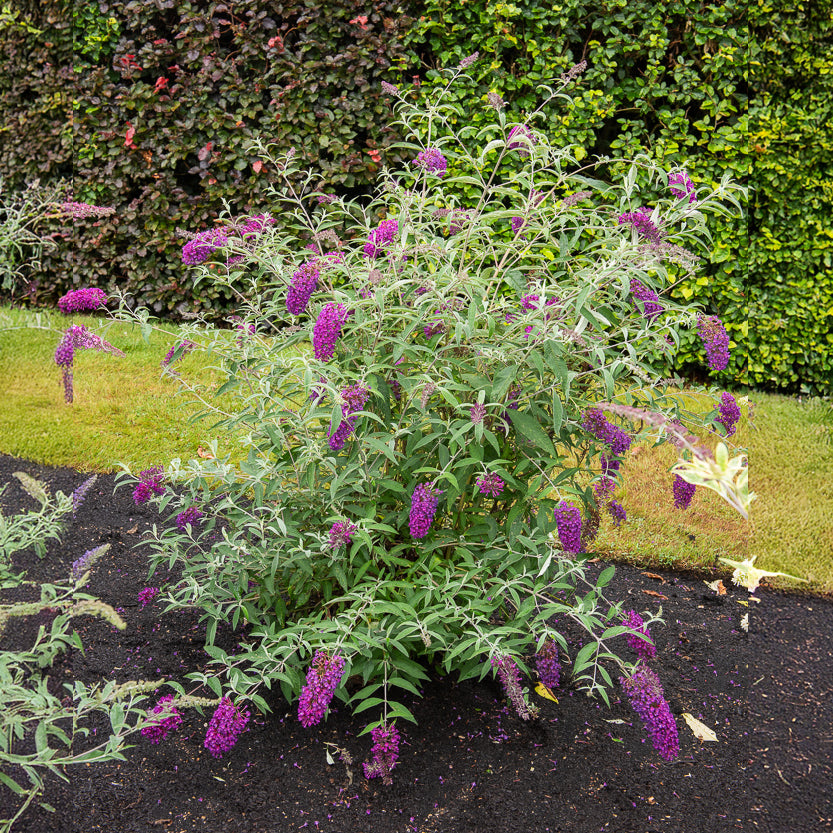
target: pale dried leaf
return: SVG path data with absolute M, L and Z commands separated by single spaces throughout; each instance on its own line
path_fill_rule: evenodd
M 682 716 L 691 729 L 697 739 L 704 741 L 709 741 L 716 742 L 718 739 L 716 735 L 711 729 L 688 713 L 683 713 Z

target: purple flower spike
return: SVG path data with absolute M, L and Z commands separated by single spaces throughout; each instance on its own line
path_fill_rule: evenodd
M 656 648 L 653 641 L 647 642 L 632 634 L 628 634 L 626 640 L 629 647 L 641 658 L 648 660 L 655 658 L 657 654 Z M 640 614 L 631 610 L 624 613 L 623 618 L 623 624 L 629 628 L 642 634 L 650 639 L 651 637 L 649 630 Z
M 377 228 L 370 233 L 369 239 L 364 248 L 364 256 L 370 259 L 377 257 L 387 245 L 391 243 L 398 233 L 398 221 L 394 219 L 381 222 Z
M 371 735 L 374 743 L 371 752 L 371 761 L 363 764 L 365 777 L 369 779 L 381 776 L 384 785 L 392 785 L 391 772 L 398 760 L 400 736 L 394 723 L 389 726 L 382 725 L 371 730 Z
M 162 481 L 165 475 L 162 466 L 156 466 L 139 473 L 139 483 L 135 488 L 133 494 L 134 503 L 137 505 L 143 504 L 149 500 L 152 494 L 162 494 L 166 491 Z
M 619 678 L 631 702 L 632 706 L 639 716 L 654 747 L 665 761 L 673 761 L 679 754 L 679 738 L 677 725 L 671 712 L 658 677 L 649 667 L 641 665 L 630 678 Z
M 306 683 L 300 695 L 298 706 L 298 717 L 304 727 L 308 728 L 319 723 L 324 717 L 336 690 L 340 684 L 343 676 L 345 661 L 343 657 L 338 654 L 331 656 L 323 649 L 319 649 L 315 654 L 307 674 Z
M 505 486 L 503 479 L 498 474 L 487 474 L 477 480 L 476 484 L 480 493 L 489 495 L 493 497 L 498 497 L 502 492 Z
M 689 203 L 692 204 L 697 202 L 696 191 L 695 187 L 685 171 L 671 174 L 668 181 L 669 185 L 669 189 L 673 195 L 680 199 L 688 199 Z
M 94 310 L 107 303 L 107 295 L 101 289 L 95 288 L 80 288 L 82 289 L 72 290 L 67 293 L 58 300 L 58 309 L 65 314 L 78 311 Z
M 428 148 L 418 154 L 417 159 L 411 163 L 422 168 L 428 173 L 433 173 L 440 177 L 445 175 L 447 168 L 447 161 L 438 148 Z
M 344 402 L 341 407 L 342 411 L 342 420 L 335 432 L 329 434 L 329 445 L 331 449 L 336 451 L 342 449 L 353 431 L 358 418 L 355 414 L 363 409 L 366 402 L 370 395 L 370 391 L 361 384 L 349 386 L 340 392 Z
M 151 713 L 148 724 L 141 729 L 141 734 L 153 744 L 157 744 L 177 729 L 182 722 L 182 718 L 173 703 L 175 699 L 170 695 L 160 698 Z
M 619 502 L 615 500 L 611 500 L 606 506 L 615 526 L 618 527 L 627 520 L 627 515 L 626 511 Z
M 551 690 L 555 689 L 559 685 L 561 668 L 559 660 L 558 649 L 557 645 L 552 638 L 548 638 L 544 643 L 536 655 L 536 665 L 540 679 L 544 686 Z
M 690 505 L 693 496 L 696 490 L 696 486 L 684 480 L 678 473 L 674 478 L 673 485 L 673 491 L 675 506 L 679 509 L 687 509 Z
M 724 370 L 728 364 L 730 356 L 729 347 L 729 336 L 722 322 L 718 316 L 705 316 L 701 315 L 698 319 L 697 328 L 707 354 L 709 367 L 713 370 L 718 371 Z
M 434 489 L 432 485 L 420 484 L 415 488 L 412 497 L 409 519 L 410 535 L 416 539 L 421 539 L 426 536 L 432 524 L 439 502 L 439 496 L 442 492 Z
M 658 243 L 662 242 L 663 234 L 651 218 L 651 212 L 645 208 L 641 208 L 634 212 L 629 212 L 621 214 L 618 219 L 619 225 L 629 225 L 636 231 L 640 238 L 647 240 L 653 243 Z
M 716 421 L 726 428 L 726 436 L 732 436 L 735 432 L 737 423 L 739 422 L 741 415 L 740 409 L 734 397 L 729 392 L 724 392 L 721 396 L 721 401 L 719 407 L 719 415 Z
M 642 301 L 644 308 L 644 317 L 650 321 L 660 315 L 666 309 L 663 305 L 659 303 L 659 297 L 656 292 L 645 287 L 640 281 L 634 279 L 630 281 L 630 291 L 634 299 Z
M 517 150 L 522 157 L 530 155 L 529 147 L 536 144 L 536 139 L 527 125 L 519 125 L 512 128 L 507 138 L 507 148 L 510 150 Z M 519 141 L 520 137 L 524 137 L 527 141 Z
M 245 729 L 251 714 L 248 710 L 242 710 L 232 704 L 228 697 L 223 697 L 212 717 L 207 731 L 204 746 L 214 758 L 219 758 L 234 746 L 239 736 Z
M 342 304 L 328 303 L 323 308 L 319 314 L 313 329 L 313 343 L 315 356 L 319 361 L 326 362 L 331 359 L 335 351 L 335 345 L 340 335 L 343 326 L 349 314 L 346 307 Z
M 304 312 L 312 294 L 317 288 L 320 271 L 317 261 L 313 259 L 305 262 L 293 273 L 291 284 L 287 292 L 286 301 L 287 310 L 293 315 L 299 316 Z
M 524 720 L 530 719 L 532 713 L 523 695 L 520 670 L 513 658 L 507 655 L 491 658 L 491 665 L 496 670 L 507 697 L 514 706 L 519 717 Z
M 188 525 L 195 527 L 200 520 L 205 514 L 195 506 L 192 506 L 177 515 L 176 520 L 176 524 L 179 530 L 184 533 L 186 530 Z
M 228 238 L 225 232 L 219 229 L 210 229 L 193 236 L 195 237 L 184 245 L 182 251 L 182 262 L 187 265 L 195 265 L 204 262 L 211 254 L 227 245 Z
M 577 553 L 582 551 L 581 533 L 582 527 L 581 511 L 572 504 L 566 501 L 561 501 L 555 509 L 554 514 L 560 541 L 565 551 Z
M 357 528 L 355 524 L 348 522 L 338 522 L 333 524 L 329 532 L 329 548 L 336 549 L 340 547 L 349 545 L 352 541 L 352 537 Z
M 479 402 L 473 404 L 470 408 L 470 419 L 473 424 L 477 424 L 482 423 L 487 411 L 485 405 Z

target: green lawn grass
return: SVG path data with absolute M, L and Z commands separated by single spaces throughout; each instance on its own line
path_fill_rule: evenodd
M 34 321 L 34 314 L 0 309 L 0 375 L 3 397 L 0 406 L 0 452 L 47 464 L 98 472 L 116 471 L 122 462 L 136 471 L 177 458 L 191 459 L 213 439 L 219 442 L 218 453 L 242 454 L 239 438 L 210 429 L 210 421 L 193 422 L 194 407 L 187 395 L 178 395 L 179 382 L 161 373 L 160 362 L 179 335 L 178 328 L 166 324 L 145 343 L 137 327 L 88 317 L 45 314 L 41 323 L 54 329 L 10 329 Z M 754 426 L 743 420 L 732 442 L 750 449 L 750 484 L 758 496 L 747 524 L 713 492 L 699 488 L 688 511 L 674 508 L 669 469 L 677 457 L 673 447 L 635 446 L 623 463 L 623 501 L 630 519 L 617 530 L 605 521 L 595 547 L 603 556 L 648 567 L 702 568 L 716 566 L 721 556 L 739 560 L 757 554 L 757 567 L 805 577 L 810 584 L 781 584 L 828 594 L 833 593 L 833 485 L 823 472 L 833 472 L 833 430 L 829 403 L 756 393 Z M 67 323 L 86 323 L 127 354 L 121 358 L 94 351 L 80 351 L 75 360 L 75 404 L 64 404 L 60 372 L 54 362 L 55 347 Z M 210 356 L 194 351 L 176 364 L 184 378 L 210 385 L 217 379 Z

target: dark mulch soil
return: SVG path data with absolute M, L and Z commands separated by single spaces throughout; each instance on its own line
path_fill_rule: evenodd
M 70 785 L 51 779 L 44 799 L 58 809 L 53 815 L 34 806 L 15 828 L 22 832 L 206 833 L 481 833 L 546 832 L 683 833 L 735 831 L 833 831 L 833 604 L 828 600 L 760 591 L 748 635 L 739 626 L 747 593 L 732 586 L 719 598 L 696 575 L 650 574 L 622 565 L 611 587 L 639 610 L 662 604 L 666 626 L 653 629 L 660 655 L 654 663 L 680 728 L 681 756 L 665 764 L 646 741 L 638 720 L 617 689 L 611 710 L 563 686 L 556 704 L 533 695 L 541 708 L 540 719 L 525 724 L 508 709 L 496 683 L 433 681 L 411 705 L 420 725 L 402 724 L 403 744 L 392 787 L 364 779 L 359 763 L 369 754 L 369 736 L 356 737 L 364 724 L 342 705 L 332 709 L 327 723 L 306 731 L 278 694 L 270 695 L 274 713 L 256 716 L 233 750 L 217 761 L 202 746 L 209 715 L 189 711 L 177 734 L 156 747 L 138 737 L 126 760 L 72 770 Z M 156 517 L 154 509 L 134 507 L 128 488 L 114 493 L 114 477 L 102 475 L 59 545 L 50 546 L 46 559 L 20 553 L 16 563 L 33 578 L 47 580 L 65 576 L 72 561 L 87 549 L 107 541 L 113 546 L 94 571 L 88 590 L 123 611 L 129 627 L 120 633 L 96 618 L 75 620 L 86 650 L 60 657 L 53 672 L 54 681 L 177 677 L 205 663 L 198 613 L 162 613 L 160 604 L 140 608 L 136 593 L 147 584 L 147 562 L 135 545 Z M 0 456 L 0 484 L 13 480 L 1 501 L 6 512 L 36 507 L 10 476 L 20 469 L 69 494 L 84 476 Z M 15 649 L 32 637 L 34 623 L 17 620 L 8 627 L 2 646 Z M 698 742 L 680 715 L 687 711 L 717 732 L 717 743 Z M 327 765 L 324 741 L 346 748 L 357 762 L 349 769 L 341 762 Z M 11 793 L 0 785 L 0 818 L 8 815 L 13 805 Z M 245 635 L 228 632 L 222 637 L 229 649 Z

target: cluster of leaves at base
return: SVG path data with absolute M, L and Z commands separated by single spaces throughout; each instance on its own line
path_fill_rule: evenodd
M 35 176 L 46 182 L 71 176 L 82 185 L 74 198 L 91 204 L 116 206 L 117 213 L 78 230 L 68 221 L 56 237 L 57 249 L 45 257 L 38 284 L 31 287 L 33 300 L 47 305 L 80 284 L 129 290 L 136 301 L 169 318 L 196 311 L 221 313 L 232 299 L 212 286 L 194 294 L 191 276 L 181 261 L 177 229 L 199 231 L 210 227 L 225 199 L 240 213 L 263 211 L 269 173 L 248 147 L 256 135 L 279 143 L 284 150 L 294 145 L 305 162 L 316 167 L 330 187 L 366 191 L 395 137 L 382 123 L 388 108 L 381 98 L 380 80 L 405 63 L 402 35 L 410 20 L 393 0 L 384 0 L 369 11 L 358 0 L 213 2 L 117 0 L 107 3 L 54 1 L 27 5 L 25 18 L 42 31 L 34 35 L 18 27 L 0 31 L 0 56 L 5 70 L 0 81 L 0 114 L 11 129 L 0 132 L 0 173 L 16 189 Z M 85 44 L 102 45 L 99 54 L 78 52 L 79 15 L 84 19 Z M 118 23 L 101 34 L 94 25 L 96 7 L 101 20 Z
M 47 540 L 59 538 L 66 516 L 73 508 L 73 499 L 59 492 L 52 498 L 44 484 L 18 472 L 21 487 L 40 503 L 40 511 L 0 518 L 0 588 L 36 588 L 38 595 L 34 600 L 0 604 L 0 641 L 7 622 L 14 617 L 52 616 L 50 625 L 41 624 L 31 648 L 13 651 L 0 647 L 0 790 L 11 790 L 20 801 L 12 817 L 0 819 L 0 833 L 6 833 L 43 791 L 46 771 L 68 781 L 64 771 L 71 766 L 122 759 L 128 736 L 140 728 L 147 714 L 141 705 L 147 694 L 166 682 L 161 680 L 87 686 L 78 681 L 68 687 L 72 702 L 67 704 L 48 685 L 48 673 L 56 657 L 68 648 L 83 650 L 79 635 L 71 629 L 72 619 L 84 615 L 98 616 L 120 628 L 125 625 L 114 609 L 83 591 L 89 572 L 54 583 L 27 582 L 24 574 L 13 574 L 10 569 L 13 553 L 34 547 L 42 558 Z M 84 725 L 95 712 L 107 716 L 112 730 L 106 739 L 83 743 L 89 732 Z M 35 751 L 22 751 L 23 742 L 34 737 Z M 16 774 L 22 769 L 25 779 Z M 47 810 L 55 809 L 42 803 Z
M 246 281 L 244 268 L 223 277 L 201 266 L 201 277 L 237 289 L 251 334 L 233 344 L 219 336 L 211 346 L 223 363 L 226 390 L 237 390 L 242 406 L 230 414 L 209 406 L 205 413 L 219 427 L 248 435 L 250 454 L 239 466 L 220 456 L 171 464 L 167 474 L 185 493 L 154 498 L 165 513 L 198 504 L 206 522 L 186 530 L 158 529 L 148 540 L 153 565 L 181 563 L 184 578 L 169 594 L 172 606 L 202 606 L 208 620 L 208 649 L 237 693 L 267 707 L 258 690 L 277 681 L 290 701 L 298 697 L 311 656 L 319 649 L 346 658 L 346 680 L 336 696 L 379 717 L 367 729 L 410 714 L 400 697 L 417 694 L 430 669 L 464 678 L 491 674 L 490 659 L 509 655 L 520 665 L 550 637 L 572 659 L 572 684 L 604 698 L 612 680 L 605 664 L 623 665 L 612 641 L 629 630 L 620 626 L 621 607 L 603 596 L 610 573 L 588 581 L 582 561 L 554 544 L 554 507 L 561 497 L 581 503 L 588 525 L 600 518 L 592 486 L 601 478 L 600 455 L 611 450 L 582 426 L 585 410 L 613 397 L 679 418 L 680 411 L 644 355 L 694 321 L 693 311 L 663 296 L 663 315 L 647 317 L 631 295 L 631 278 L 664 292 L 670 280 L 662 258 L 652 255 L 618 215 L 646 202 L 641 189 L 664 192 L 656 211 L 671 243 L 696 246 L 705 236 L 705 215 L 740 196 L 728 180 L 692 208 L 668 193 L 668 174 L 644 158 L 633 162 L 622 184 L 610 185 L 582 171 L 570 151 L 552 144 L 542 129 L 570 100 L 557 91 L 528 119 L 537 140 L 522 153 L 510 147 L 511 120 L 491 109 L 493 122 L 454 130 L 449 119 L 463 114 L 443 90 L 422 110 L 402 94 L 397 107 L 406 142 L 399 152 L 412 160 L 435 141 L 457 173 L 440 179 L 412 163 L 387 176 L 380 196 L 369 206 L 343 199 L 315 207 L 316 175 L 296 176 L 289 156 L 266 156 L 286 177 L 274 196 L 298 234 L 268 233 L 239 254 L 268 278 Z M 311 254 L 304 245 L 324 241 L 339 257 L 320 261 L 316 289 L 304 312 L 288 314 L 287 289 Z M 339 303 L 345 311 L 332 358 L 308 348 L 325 305 Z M 254 641 L 232 658 L 212 644 L 217 621 L 251 622 Z M 429 529 L 414 533 L 410 504 L 417 487 L 430 489 L 438 504 Z M 466 185 L 476 190 L 469 201 L 456 204 L 468 218 L 455 226 L 434 208 Z M 358 386 L 369 393 L 360 411 L 353 410 L 346 443 L 329 443 L 347 417 L 344 393 Z M 397 227 L 389 243 L 369 245 L 379 215 Z M 584 645 L 569 644 L 554 616 L 583 630 Z M 487 474 L 499 477 L 503 490 L 487 496 L 477 484 Z M 335 523 L 355 528 L 347 544 L 329 537 Z M 503 233 L 517 215 L 526 217 L 523 235 Z M 562 199 L 581 191 L 590 194 L 584 203 Z M 449 88 L 467 84 L 456 75 Z

